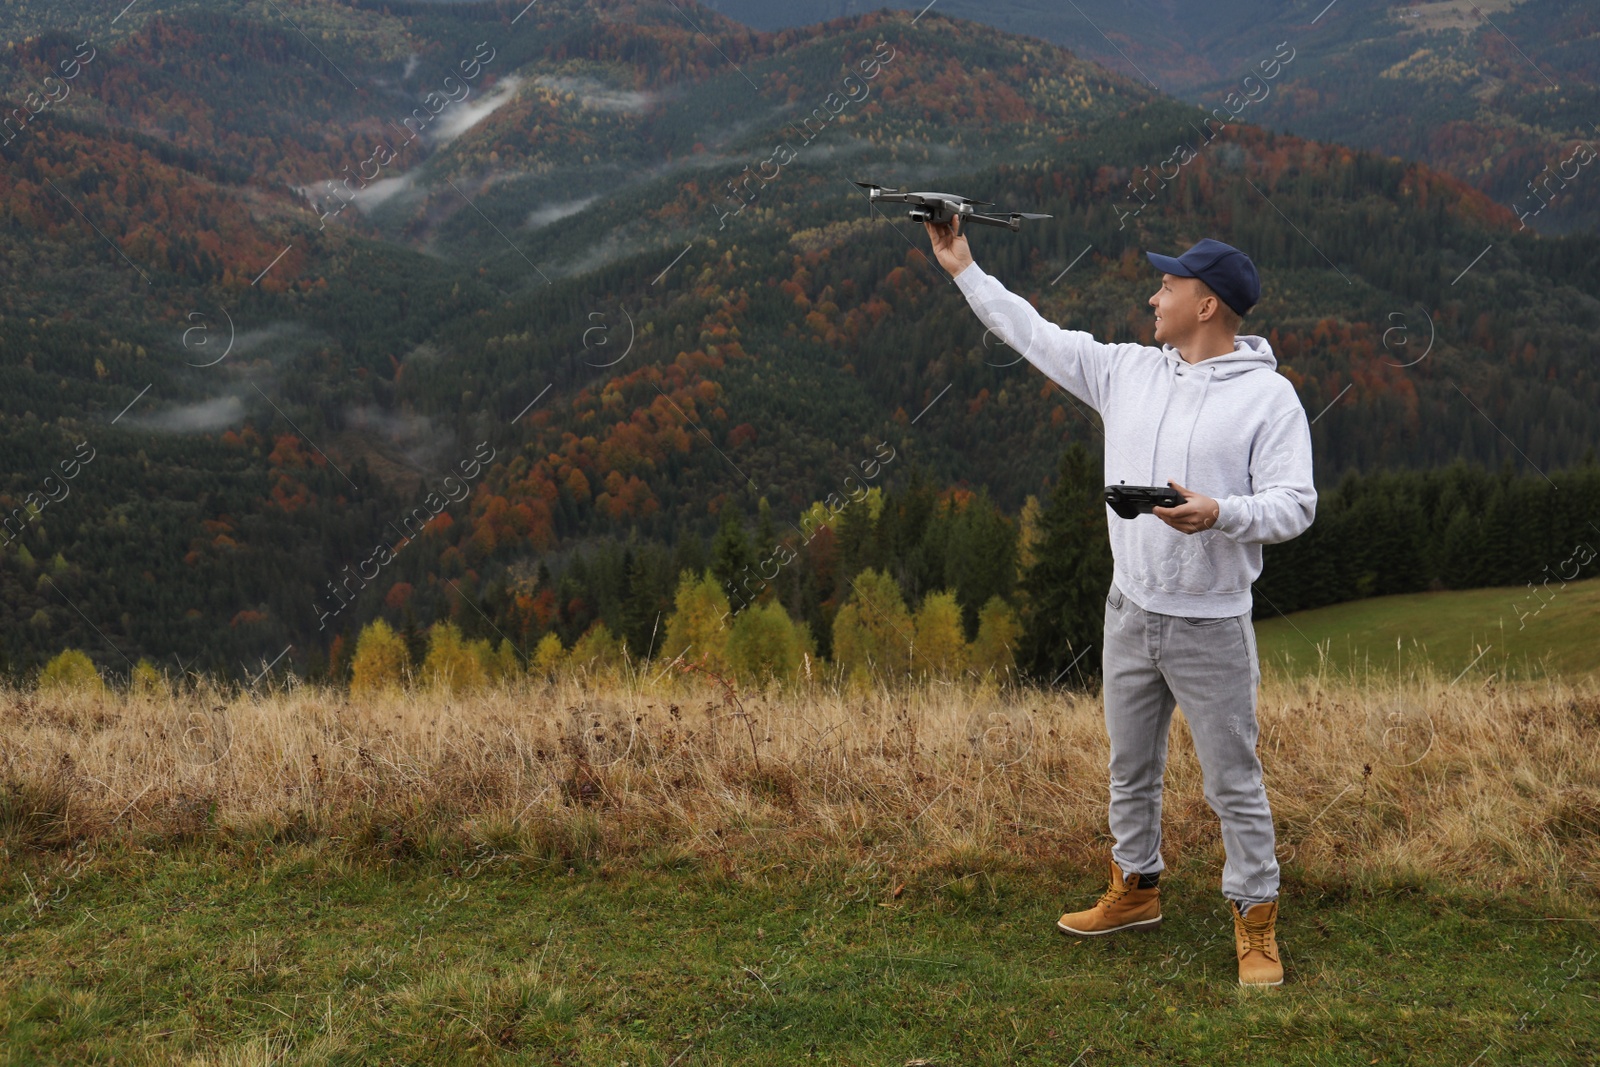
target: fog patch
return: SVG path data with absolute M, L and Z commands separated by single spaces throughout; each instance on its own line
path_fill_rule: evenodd
M 211 431 L 241 424 L 245 413 L 244 405 L 238 397 L 230 395 L 185 405 L 181 405 L 138 420 L 131 420 L 135 426 L 160 431 L 182 433 Z
M 450 449 L 454 439 L 449 431 L 435 424 L 427 416 L 408 411 L 392 412 L 368 405 L 345 410 L 346 429 L 377 439 L 386 449 L 402 456 L 414 468 L 421 470 L 437 467 L 442 456 Z
M 585 198 L 544 205 L 529 212 L 523 225 L 530 229 L 543 227 L 579 213 L 599 199 L 598 195 Z
M 469 96 L 458 103 L 452 104 L 441 112 L 430 130 L 431 140 L 441 144 L 449 142 L 467 131 L 514 98 L 525 80 L 519 75 L 511 74 L 498 81 L 481 99 Z

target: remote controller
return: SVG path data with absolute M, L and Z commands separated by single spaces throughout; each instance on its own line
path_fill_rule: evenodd
M 1105 486 L 1105 501 L 1117 515 L 1125 519 L 1131 519 L 1142 513 L 1150 513 L 1156 507 L 1176 507 L 1186 502 L 1186 498 L 1170 487 L 1144 486 L 1131 486 L 1124 483 Z

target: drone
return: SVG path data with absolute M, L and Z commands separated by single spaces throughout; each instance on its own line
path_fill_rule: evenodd
M 907 216 L 914 221 L 946 225 L 958 216 L 968 221 L 1007 228 L 1015 232 L 1019 230 L 1021 221 L 1053 218 L 1048 214 L 1013 212 L 998 214 L 979 213 L 975 208 L 995 206 L 991 203 L 940 192 L 910 192 L 899 190 L 889 190 L 875 184 L 857 181 L 852 183 L 867 191 L 870 202 L 902 203 L 913 205 Z

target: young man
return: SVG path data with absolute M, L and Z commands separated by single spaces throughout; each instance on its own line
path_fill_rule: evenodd
M 1250 587 L 1262 570 L 1261 544 L 1291 540 L 1310 526 L 1315 512 L 1310 433 L 1305 411 L 1263 337 L 1238 334 L 1242 318 L 1260 298 L 1259 278 L 1251 259 L 1234 247 L 1206 238 L 1176 258 L 1146 253 L 1163 278 L 1150 300 L 1158 348 L 1134 343 L 1102 344 L 1087 333 L 1058 328 L 974 264 L 958 217 L 951 226 L 925 223 L 935 252 L 984 324 L 1054 381 L 1099 413 L 1105 423 L 1105 483 L 1172 486 L 1187 502 L 1125 520 L 1106 509 L 1115 566 L 1103 624 L 1104 715 L 1110 742 L 1110 886 L 1093 907 L 1061 916 L 1057 927 L 1073 936 L 1098 936 L 1160 923 L 1161 799 L 1171 714 L 1181 704 L 1202 767 L 1206 799 L 1220 819 L 1226 855 L 1221 887 L 1233 910 L 1240 983 L 1253 986 L 1280 986 L 1283 976 L 1275 935 L 1279 879 L 1274 830 L 1256 751 L 1259 672 Z

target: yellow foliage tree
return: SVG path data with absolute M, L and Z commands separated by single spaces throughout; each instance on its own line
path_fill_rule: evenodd
M 360 633 L 352 663 L 350 688 L 352 693 L 397 689 L 403 685 L 409 676 L 411 666 L 409 653 L 404 640 L 381 617 L 368 624 Z
M 920 677 L 933 676 L 948 678 L 959 676 L 965 669 L 968 657 L 962 622 L 961 609 L 953 592 L 944 591 L 927 595 L 915 618 L 915 654 L 912 664 L 913 671 Z
M 800 672 L 803 654 L 807 652 L 806 634 L 794 624 L 781 604 L 775 602 L 754 605 L 741 612 L 735 619 L 727 640 L 728 659 L 736 676 L 746 685 L 763 686 L 774 680 L 785 683 L 793 681 Z
M 618 670 L 623 662 L 623 651 L 621 642 L 602 621 L 596 621 L 585 634 L 576 641 L 568 657 L 568 662 L 573 669 L 584 668 L 595 674 L 606 674 Z
M 517 649 L 508 639 L 502 639 L 495 650 L 490 654 L 485 663 L 485 668 L 490 680 L 495 682 L 515 680 L 522 672 L 522 663 Z
M 153 696 L 167 691 L 166 679 L 147 658 L 141 658 L 133 669 L 130 678 L 130 688 L 133 693 L 146 696 Z
M 675 597 L 675 611 L 668 619 L 660 654 L 668 664 L 682 654 L 687 660 L 704 663 L 710 670 L 723 671 L 729 667 L 728 644 L 730 633 L 728 614 L 730 607 L 729 600 L 718 582 L 707 571 L 697 575 L 685 569 L 681 574 Z
M 1002 598 L 997 595 L 991 597 L 980 611 L 978 632 L 970 649 L 969 666 L 981 675 L 991 674 L 1002 680 L 1014 676 L 1016 669 L 1014 654 L 1015 643 L 1023 630 L 1015 612 Z
M 530 675 L 541 680 L 552 679 L 565 664 L 567 653 L 558 635 L 551 632 L 544 635 L 536 645 L 529 669 Z
M 855 686 L 868 683 L 874 675 L 896 680 L 907 673 L 913 632 L 912 621 L 897 584 L 891 576 L 869 568 L 857 575 L 853 583 L 854 591 L 848 602 L 841 607 L 834 621 L 833 644 L 835 663 Z
M 466 641 L 459 628 L 453 622 L 436 622 L 429 630 L 429 645 L 422 669 L 422 682 L 429 687 L 451 692 L 476 689 L 486 684 L 488 678 L 483 659 L 492 654 L 486 640 Z
M 100 693 L 104 691 L 104 684 L 91 659 L 82 651 L 75 649 L 65 649 L 46 663 L 38 677 L 38 688 L 42 691 Z

